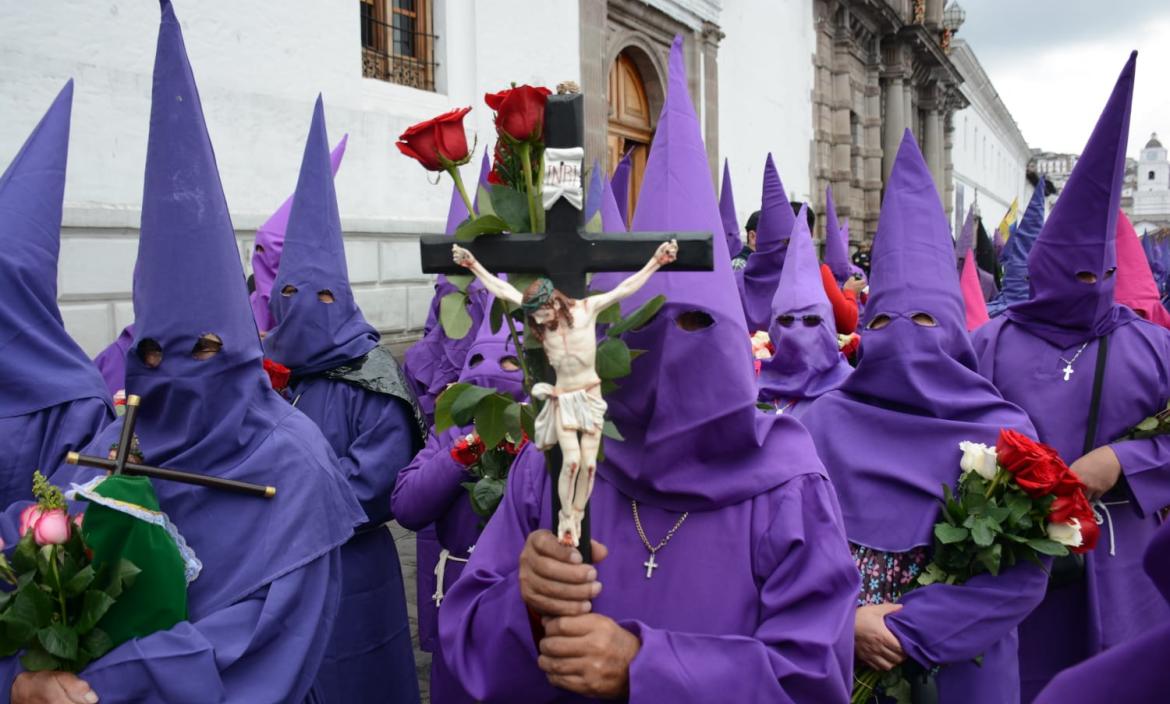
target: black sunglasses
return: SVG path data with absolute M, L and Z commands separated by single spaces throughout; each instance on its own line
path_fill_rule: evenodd
M 806 315 L 799 318 L 805 327 L 818 327 L 822 322 L 822 317 L 817 315 Z M 796 321 L 798 317 L 791 315 L 780 315 L 775 319 L 782 327 L 791 327 Z

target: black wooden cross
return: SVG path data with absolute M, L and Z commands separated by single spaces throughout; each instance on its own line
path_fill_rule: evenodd
M 107 470 L 115 474 L 126 474 L 186 483 L 233 491 L 271 499 L 276 493 L 276 488 L 228 479 L 135 463 L 129 461 L 138 411 L 140 406 L 140 397 L 136 395 L 128 395 L 126 399 L 126 409 L 115 459 L 82 455 L 76 452 L 69 452 L 65 460 L 67 464 L 84 466 Z
M 584 232 L 584 213 L 562 196 L 546 212 L 546 232 L 538 234 L 501 234 L 480 236 L 472 241 L 459 243 L 471 252 L 485 268 L 494 273 L 537 274 L 549 278 L 557 290 L 572 298 L 583 299 L 587 292 L 587 274 L 598 272 L 633 272 L 642 269 L 663 242 L 673 239 L 679 244 L 678 259 L 662 269 L 666 271 L 709 271 L 713 269 L 713 233 L 683 232 L 658 232 L 597 234 Z M 583 97 L 579 94 L 559 94 L 548 97 L 544 123 L 545 148 L 560 149 L 583 146 Z M 440 274 L 466 274 L 467 270 L 453 262 L 451 237 L 443 235 L 421 236 L 422 272 Z M 554 533 L 560 506 L 557 484 L 562 459 L 559 447 L 545 451 L 552 482 L 552 512 Z M 590 562 L 589 512 L 586 508 L 579 549 L 586 562 Z M 551 370 L 545 369 L 544 380 L 552 383 Z M 578 188 L 582 174 L 577 172 Z

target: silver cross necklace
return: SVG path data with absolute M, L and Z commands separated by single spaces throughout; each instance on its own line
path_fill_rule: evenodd
M 690 514 L 685 511 L 662 540 L 655 546 L 651 545 L 645 533 L 639 517 L 637 500 L 631 501 L 633 515 L 637 531 L 644 545 L 650 553 L 648 561 L 642 563 L 646 568 L 646 578 L 651 579 L 654 570 L 659 566 L 654 557 L 658 551 L 665 547 Z
M 1085 341 L 1072 358 L 1071 360 L 1060 357 L 1060 361 L 1064 362 L 1066 365 L 1061 371 L 1063 374 L 1063 381 L 1068 382 L 1074 372 L 1073 364 L 1084 351 L 1089 343 L 1089 341 Z

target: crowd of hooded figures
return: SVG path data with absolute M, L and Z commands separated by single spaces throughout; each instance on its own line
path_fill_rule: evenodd
M 480 385 L 523 402 L 526 392 L 516 339 L 491 324 L 492 295 L 476 282 L 467 290 L 472 332 L 456 340 L 443 332 L 438 301 L 457 287 L 440 275 L 424 335 L 399 365 L 361 313 L 349 282 L 334 181 L 347 141 L 331 151 L 321 97 L 315 103 L 295 192 L 257 233 L 250 292 L 175 10 L 163 0 L 153 82 L 132 326 L 93 362 L 66 333 L 57 304 L 57 265 L 73 86 L 67 83 L 0 179 L 0 497 L 0 538 L 16 545 L 36 467 L 62 488 L 100 476 L 99 470 L 63 464 L 69 451 L 105 456 L 120 436 L 113 398 L 129 391 L 142 400 L 135 431 L 143 456 L 155 465 L 280 488 L 270 502 L 178 483 L 156 482 L 159 505 L 203 564 L 188 588 L 188 617 L 170 628 L 124 642 L 77 673 L 24 670 L 19 656 L 0 659 L 0 700 L 18 702 L 419 702 L 403 578 L 388 520 L 418 532 L 418 644 L 431 653 L 430 696 L 433 702 L 848 702 L 859 670 L 916 672 L 913 698 L 949 703 L 1157 702 L 1170 700 L 1170 530 L 1158 527 L 1170 499 L 1170 437 L 1116 440 L 1170 401 L 1170 330 L 1144 248 L 1119 207 L 1137 57 L 1127 61 L 1070 177 L 1048 213 L 1043 179 L 1005 242 L 970 217 L 956 247 L 935 183 L 909 130 L 895 156 L 871 250 L 850 256 L 848 227 L 827 195 L 823 264 L 814 242 L 815 218 L 807 204 L 790 203 L 769 155 L 758 210 L 740 233 L 727 167 L 718 201 L 685 73 L 681 38 L 671 48 L 666 98 L 632 213 L 627 163 L 589 199 L 607 231 L 715 232 L 713 271 L 660 271 L 621 306 L 627 313 L 659 294 L 666 302 L 650 320 L 622 335 L 630 348 L 644 351 L 605 401 L 623 440 L 606 443 L 589 506 L 592 563 L 553 536 L 552 481 L 537 447 L 518 450 L 498 509 L 484 522 L 467 499 L 467 465 L 456 458 L 470 428 L 433 429 L 437 397 L 454 381 Z M 1079 478 L 1100 522 L 1101 540 L 1082 560 L 1026 561 L 964 581 L 911 587 L 931 558 L 944 487 L 959 481 L 962 441 L 992 445 L 1008 429 L 1053 447 Z M 452 196 L 448 233 L 468 217 L 465 200 Z M 609 291 L 623 277 L 598 273 L 591 289 Z M 288 369 L 279 392 L 264 366 L 274 362 Z

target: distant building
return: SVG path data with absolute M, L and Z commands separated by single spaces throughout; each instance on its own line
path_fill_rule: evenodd
M 1135 175 L 1136 182 L 1130 214 L 1139 235 L 1170 226 L 1170 161 L 1167 157 L 1167 151 L 1154 132 L 1143 149 L 1136 164 Z
M 1029 169 L 1043 176 L 1048 181 L 1052 183 L 1058 192 L 1062 190 L 1074 166 L 1079 158 L 1079 154 L 1056 153 L 1043 151 L 1039 149 L 1032 149 L 1032 158 Z

